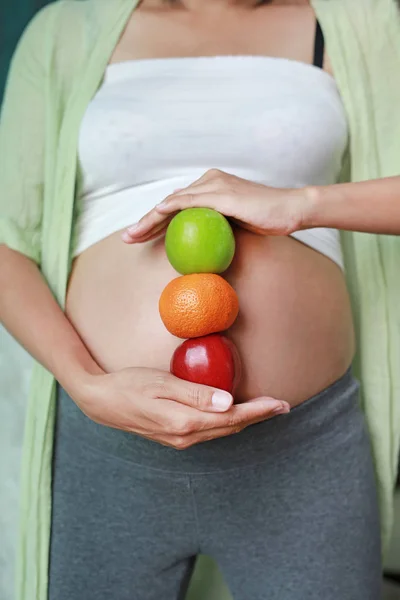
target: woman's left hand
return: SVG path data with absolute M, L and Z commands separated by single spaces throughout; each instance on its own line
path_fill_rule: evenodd
M 171 219 L 178 211 L 191 207 L 203 207 L 212 208 L 230 218 L 244 228 L 254 233 L 262 235 L 288 235 L 294 232 L 307 227 L 306 218 L 311 200 L 307 195 L 305 189 L 285 189 L 268 187 L 264 185 L 252 182 L 218 170 L 214 169 L 208 171 L 199 179 L 187 187 L 177 191 L 168 197 L 143 217 L 140 221 L 123 232 L 122 237 L 126 243 L 139 243 L 148 241 L 163 234 Z

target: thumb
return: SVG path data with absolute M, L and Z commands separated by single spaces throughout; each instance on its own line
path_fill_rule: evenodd
M 230 409 L 233 403 L 233 399 L 232 395 L 224 390 L 190 382 L 183 380 L 171 375 L 164 392 L 167 399 L 171 399 L 205 412 L 225 412 Z
M 285 414 L 291 412 L 291 405 L 286 401 L 266 396 L 254 398 L 245 402 L 246 404 L 257 403 L 263 403 L 264 405 L 272 407 L 273 414 Z

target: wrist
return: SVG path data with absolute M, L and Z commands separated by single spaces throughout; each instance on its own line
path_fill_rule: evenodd
M 346 229 L 346 219 L 349 212 L 349 207 L 351 210 L 351 202 L 346 192 L 346 185 L 340 184 L 332 184 L 324 186 L 309 186 L 304 189 L 305 205 L 304 222 L 304 229 L 319 227 L 325 228 Z
M 322 200 L 322 188 L 318 186 L 307 186 L 297 191 L 301 194 L 302 207 L 301 229 L 308 229 L 322 226 L 321 222 L 322 216 L 321 206 L 323 205 Z
M 81 354 L 75 355 L 64 362 L 58 373 L 55 369 L 54 374 L 58 382 L 73 399 L 77 401 L 84 400 L 92 394 L 93 389 L 98 381 L 99 377 L 106 373 L 92 358 L 87 352 Z
M 94 373 L 86 371 L 81 371 L 74 377 L 69 377 L 67 381 L 63 382 L 59 380 L 59 382 L 62 387 L 83 412 L 86 412 L 87 408 L 98 398 L 104 382 L 105 373 Z

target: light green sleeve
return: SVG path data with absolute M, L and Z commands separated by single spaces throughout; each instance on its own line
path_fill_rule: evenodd
M 51 12 L 48 7 L 38 13 L 26 29 L 18 45 L 12 60 L 6 87 L 0 122 L 0 243 L 5 244 L 12 249 L 20 252 L 39 264 L 41 252 L 41 228 L 43 207 L 44 171 L 44 146 L 46 122 L 45 98 L 46 80 L 45 32 L 47 28 L 48 17 Z

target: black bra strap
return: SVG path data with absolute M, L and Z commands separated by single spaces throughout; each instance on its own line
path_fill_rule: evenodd
M 317 19 L 316 26 L 315 42 L 314 51 L 314 60 L 313 62 L 314 66 L 318 67 L 322 69 L 324 65 L 324 54 L 325 44 L 324 35 L 322 29 L 318 20 Z

